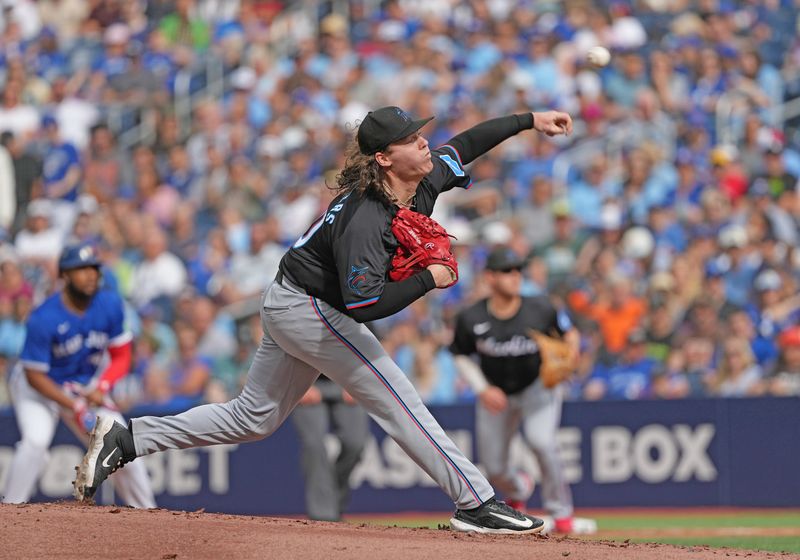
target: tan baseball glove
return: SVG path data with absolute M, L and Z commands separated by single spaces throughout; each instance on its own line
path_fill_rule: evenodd
M 566 379 L 573 373 L 575 366 L 568 343 L 561 339 L 555 338 L 536 330 L 529 329 L 528 334 L 531 339 L 535 341 L 539 349 L 541 359 L 540 374 L 543 384 L 547 388 L 552 388 Z

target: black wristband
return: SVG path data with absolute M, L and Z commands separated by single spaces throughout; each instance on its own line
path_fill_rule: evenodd
M 534 127 L 534 116 L 533 112 L 529 112 L 531 113 L 517 114 L 515 115 L 517 119 L 519 124 L 520 130 L 533 129 Z

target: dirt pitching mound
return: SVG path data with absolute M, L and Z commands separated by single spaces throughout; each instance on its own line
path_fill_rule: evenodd
M 303 520 L 162 510 L 135 510 L 127 508 L 92 506 L 66 502 L 49 504 L 0 505 L 0 558 L 165 559 L 275 558 L 283 560 L 302 559 L 378 559 L 461 560 L 465 558 L 610 559 L 723 559 L 733 557 L 756 559 L 799 559 L 798 555 L 707 548 L 585 540 L 575 538 L 532 536 L 490 536 L 456 533 L 449 530 L 415 529 L 315 522 Z

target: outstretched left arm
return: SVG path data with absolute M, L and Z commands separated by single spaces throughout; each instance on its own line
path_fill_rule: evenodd
M 555 111 L 548 111 L 539 113 L 528 113 L 506 116 L 485 121 L 453 137 L 446 143 L 458 152 L 462 164 L 466 165 L 507 139 L 524 130 L 534 129 L 550 136 L 563 134 L 567 135 L 572 132 L 572 118 L 566 113 Z

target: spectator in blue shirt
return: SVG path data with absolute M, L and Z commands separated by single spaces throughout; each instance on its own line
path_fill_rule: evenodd
M 584 386 L 583 395 L 586 400 L 633 400 L 651 397 L 653 378 L 658 366 L 658 362 L 647 355 L 647 333 L 642 329 L 637 328 L 631 331 L 627 338 L 627 343 L 617 362 L 609 366 L 597 365 Z
M 166 410 L 173 410 L 191 407 L 201 403 L 207 385 L 210 379 L 212 363 L 209 358 L 198 353 L 198 334 L 189 325 L 179 322 L 174 325 L 177 340 L 178 352 L 171 360 L 164 364 L 152 363 L 150 368 L 145 375 L 145 386 L 147 394 L 152 404 L 158 404 Z
M 749 239 L 747 230 L 742 226 L 734 224 L 721 229 L 719 235 L 719 243 L 724 252 L 720 259 L 730 264 L 725 276 L 726 291 L 729 300 L 734 304 L 740 306 L 746 305 L 750 297 L 754 279 L 758 271 L 759 262 L 747 251 Z
M 674 207 L 679 220 L 693 224 L 701 223 L 702 217 L 701 196 L 705 185 L 698 173 L 698 167 L 691 152 L 685 148 L 677 150 L 675 161 L 678 180 L 676 188 L 665 201 Z
M 43 168 L 43 178 L 45 194 L 51 199 L 73 202 L 77 199 L 81 177 L 80 156 L 74 145 L 62 139 L 60 135 L 58 122 L 53 116 L 47 115 L 42 119 L 42 126 L 45 137 Z
M 755 278 L 753 283 L 754 299 L 749 308 L 751 317 L 756 324 L 759 336 L 773 339 L 782 331 L 800 322 L 800 299 L 793 292 L 787 296 L 784 292 L 785 288 L 783 279 L 778 271 L 769 268 L 760 272 Z
M 740 308 L 727 316 L 727 321 L 731 334 L 748 341 L 749 345 L 757 364 L 762 367 L 765 371 L 770 369 L 778 357 L 778 349 L 773 339 L 761 336 L 756 329 L 753 319 L 746 309 Z
M 569 207 L 574 218 L 584 227 L 593 229 L 600 227 L 600 216 L 603 203 L 606 199 L 618 194 L 608 176 L 608 163 L 605 155 L 597 154 L 582 171 L 580 180 L 570 183 L 568 187 L 568 193 Z
M 683 346 L 684 365 L 682 374 L 685 379 L 687 388 L 685 396 L 698 398 L 709 396 L 710 390 L 709 384 L 713 379 L 715 372 L 713 365 L 714 345 L 712 340 L 700 337 L 687 339 Z
M 35 71 L 37 75 L 50 82 L 62 75 L 66 70 L 68 66 L 68 60 L 65 52 L 59 48 L 58 41 L 55 33 L 50 27 L 44 27 L 41 32 L 37 42 L 38 48 L 31 69 Z
M 633 108 L 635 104 L 637 95 L 640 90 L 648 86 L 645 64 L 641 54 L 632 51 L 621 53 L 617 58 L 619 67 L 613 69 L 606 83 L 606 91 L 609 98 L 618 105 L 627 109 Z
M 96 61 L 93 70 L 101 74 L 106 80 L 114 76 L 123 74 L 128 70 L 130 62 L 126 52 L 130 38 L 130 30 L 126 24 L 120 23 L 115 23 L 106 29 L 103 37 L 103 41 L 105 46 L 103 51 Z
M 76 215 L 74 204 L 77 199 L 80 185 L 83 176 L 80 157 L 75 146 L 61 138 L 58 123 L 54 117 L 47 115 L 42 119 L 42 127 L 45 138 L 43 149 L 43 158 L 42 177 L 45 196 L 52 201 L 52 223 L 55 228 L 65 234 L 71 231 Z
M 772 125 L 780 125 L 780 113 L 773 110 L 782 103 L 784 88 L 783 80 L 779 71 L 769 63 L 764 63 L 758 51 L 750 47 L 739 52 L 739 62 L 741 75 L 737 83 L 738 88 L 748 94 L 756 106 L 760 109 L 759 114 L 765 121 Z

